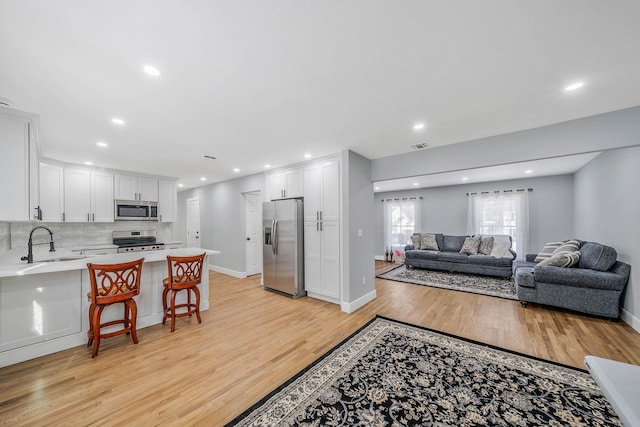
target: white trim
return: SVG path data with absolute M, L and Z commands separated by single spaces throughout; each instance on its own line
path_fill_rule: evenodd
M 218 266 L 213 265 L 209 264 L 209 270 L 213 271 L 234 277 L 239 278 L 247 278 L 247 276 L 246 272 L 242 272 L 233 270 Z
M 630 326 L 636 331 L 640 333 L 640 319 L 632 314 L 628 311 L 626 309 L 622 308 L 621 312 L 621 319 Z
M 385 261 L 385 256 L 383 255 L 375 255 L 374 259 L 377 260 L 381 261 Z
M 340 304 L 339 300 L 336 298 L 331 297 L 309 291 L 307 291 L 307 296 L 313 298 L 321 300 L 327 302 L 335 304 Z
M 341 302 L 341 309 L 343 312 L 350 313 L 354 312 L 376 298 L 377 294 L 375 288 L 374 290 L 350 303 L 346 302 Z

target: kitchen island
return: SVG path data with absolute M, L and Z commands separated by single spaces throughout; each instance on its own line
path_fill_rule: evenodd
M 162 292 L 163 288 L 162 281 L 167 275 L 166 255 L 179 256 L 189 256 L 206 253 L 202 283 L 198 286 L 201 293 L 201 311 L 209 309 L 208 274 L 209 256 L 219 254 L 220 251 L 196 248 L 181 248 L 146 252 L 113 254 L 81 257 L 70 251 L 61 251 L 37 254 L 35 263 L 21 262 L 17 252 L 9 251 L 0 258 L 0 367 L 6 366 L 80 345 L 86 345 L 89 326 L 88 315 L 89 302 L 86 295 L 91 289 L 86 263 L 90 262 L 98 264 L 108 264 L 132 261 L 144 257 L 141 279 L 141 293 L 135 297 L 138 308 L 137 325 L 139 329 L 162 322 L 163 315 Z M 116 304 L 105 309 L 102 316 L 103 322 L 122 317 L 122 304 Z

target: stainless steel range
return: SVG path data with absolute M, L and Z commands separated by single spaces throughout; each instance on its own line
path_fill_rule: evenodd
M 112 231 L 113 244 L 118 246 L 117 253 L 149 251 L 164 249 L 164 244 L 156 242 L 156 232 L 152 230 L 146 230 L 142 231 Z

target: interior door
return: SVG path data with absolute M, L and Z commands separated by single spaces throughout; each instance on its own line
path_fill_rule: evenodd
M 261 226 L 262 222 L 261 197 L 261 193 L 245 193 L 245 207 L 246 255 L 246 272 L 247 276 L 258 274 L 262 273 L 262 253 Z
M 199 201 L 198 197 L 193 199 L 187 199 L 187 247 L 201 248 L 200 237 L 200 214 Z

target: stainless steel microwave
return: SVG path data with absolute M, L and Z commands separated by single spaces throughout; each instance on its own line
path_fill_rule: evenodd
M 153 221 L 158 221 L 158 215 L 157 202 L 145 201 L 137 201 L 115 200 L 115 220 Z

